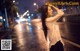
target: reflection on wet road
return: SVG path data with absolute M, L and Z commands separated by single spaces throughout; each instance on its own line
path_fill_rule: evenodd
M 48 44 L 44 36 L 43 30 L 38 28 L 40 27 L 37 25 L 41 25 L 41 23 L 37 23 L 39 24 L 33 22 L 32 25 L 29 23 L 27 25 L 27 21 L 26 23 L 21 23 L 17 24 L 14 28 L 15 29 L 16 37 L 18 41 L 18 42 L 17 46 L 18 45 L 20 49 L 19 51 L 21 50 L 26 51 L 48 51 Z

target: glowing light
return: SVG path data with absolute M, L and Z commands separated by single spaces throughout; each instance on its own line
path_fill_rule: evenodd
M 19 13 L 17 11 L 17 17 L 20 17 Z
M 1 19 L 3 19 L 1 15 L 0 18 Z
M 30 25 L 31 25 L 31 23 L 27 23 Z
M 22 18 L 16 20 L 14 20 L 18 23 L 25 21 L 28 21 L 28 19 Z
M 13 4 L 15 1 L 16 0 L 13 0 Z
M 28 17 L 30 14 L 27 14 Z
M 6 20 L 4 19 L 3 19 L 4 21 Z
M 33 16 L 33 14 L 30 15 Z
M 30 16 L 27 18 L 30 19 Z
M 34 3 L 33 3 L 34 6 L 38 4 Z
M 38 4 L 37 3 L 33 3 L 33 5 L 37 7 L 38 10 Z
M 21 17 L 24 17 L 29 11 L 28 9 Z

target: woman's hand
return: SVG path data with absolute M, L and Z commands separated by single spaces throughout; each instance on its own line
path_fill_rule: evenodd
M 49 6 L 54 8 L 57 12 L 59 14 L 63 15 L 65 13 L 60 9 L 59 9 L 51 4 L 48 4 Z
M 54 8 L 57 12 L 57 14 L 53 17 L 47 18 L 46 21 L 49 22 L 53 21 L 54 22 L 58 20 L 58 19 L 64 15 L 64 12 L 60 9 L 59 9 L 56 7 L 50 4 L 49 5 L 49 6 Z
M 63 13 L 62 9 L 60 9 L 56 12 L 59 13 L 57 14 L 64 15 L 64 11 Z

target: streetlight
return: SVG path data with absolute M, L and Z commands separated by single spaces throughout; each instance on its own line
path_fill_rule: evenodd
M 38 4 L 34 3 L 33 6 L 34 4 L 34 6 Z
M 29 15 L 28 12 L 29 14 L 29 10 L 26 11 L 26 13 L 25 11 L 21 17 L 24 17 L 25 15 Z
M 13 3 L 15 3 L 15 0 L 13 0 Z
M 33 3 L 33 5 L 37 7 L 38 10 L 38 6 L 37 3 Z

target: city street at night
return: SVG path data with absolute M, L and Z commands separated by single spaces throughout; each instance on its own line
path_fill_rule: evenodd
M 0 51 L 5 51 L 3 50 L 8 51 L 8 50 L 11 51 L 80 51 L 80 4 L 79 0 L 69 0 L 71 1 L 67 0 L 0 0 Z M 73 3 L 72 5 L 70 4 Z
M 33 22 L 35 26 L 32 25 L 26 22 L 24 23 L 16 24 L 13 29 L 14 30 L 10 29 L 12 30 L 8 29 L 10 30 L 5 30 L 3 34 L 3 32 L 0 32 L 0 39 L 7 39 L 5 38 L 10 39 L 14 40 L 13 41 L 13 50 L 11 51 L 47 51 L 48 50 L 48 46 L 46 41 L 45 40 L 42 28 L 40 31 L 41 23 L 37 22 Z M 67 34 L 63 33 L 65 34 L 64 37 L 61 33 L 64 44 L 64 50 L 67 51 L 79 51 L 80 49 L 80 45 L 76 43 L 73 43 L 75 42 L 68 40 L 70 39 L 66 39 L 67 35 L 66 37 Z M 58 22 L 57 24 L 61 26 L 63 23 Z M 38 29 L 35 27 L 36 25 L 38 28 Z M 63 31 L 63 30 L 64 29 L 60 30 Z M 32 20 L 35 21 L 37 20 Z M 37 21 L 39 21 L 38 19 Z M 37 29 L 37 30 L 36 31 L 36 29 Z M 65 33 L 65 30 L 64 31 Z

